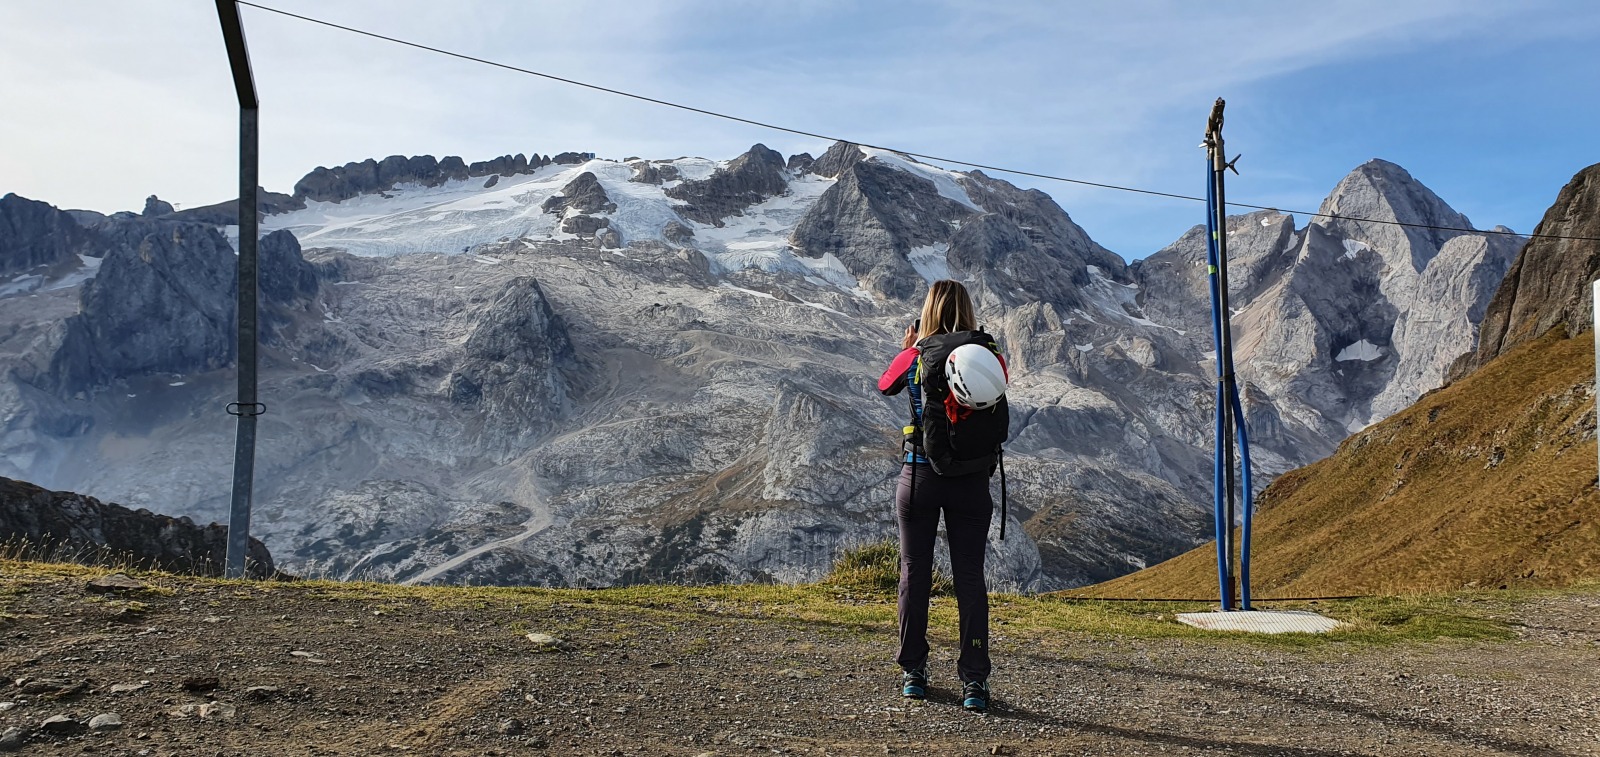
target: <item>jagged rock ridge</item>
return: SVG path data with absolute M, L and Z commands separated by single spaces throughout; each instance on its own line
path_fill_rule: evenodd
M 1587 237 L 1591 240 L 1534 238 L 1525 245 L 1488 306 L 1482 321 L 1482 339 L 1475 353 L 1464 357 L 1451 371 L 1456 378 L 1466 374 L 1523 343 L 1535 339 L 1559 325 L 1574 335 L 1593 328 L 1593 303 L 1592 282 L 1600 277 L 1600 243 L 1592 240 L 1600 236 L 1600 163 L 1581 170 L 1561 190 L 1554 204 L 1549 208 L 1534 233 L 1556 237 Z

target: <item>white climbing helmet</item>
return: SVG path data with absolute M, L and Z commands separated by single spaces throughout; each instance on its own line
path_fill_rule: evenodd
M 1003 396 L 1007 388 L 1006 374 L 996 354 L 988 348 L 979 344 L 968 344 L 955 348 L 947 359 L 945 370 L 949 385 L 958 403 L 972 409 L 985 409 L 997 403 Z

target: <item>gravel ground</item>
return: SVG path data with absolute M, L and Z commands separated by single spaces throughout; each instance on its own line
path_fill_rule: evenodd
M 41 574 L 0 577 L 6 614 L 0 621 L 0 708 L 0 749 L 40 755 L 260 755 L 264 749 L 287 755 L 607 755 L 880 754 L 1600 755 L 1600 596 L 1552 594 L 1518 606 L 1519 641 L 1285 645 L 1189 639 L 1143 639 L 1074 634 L 1027 643 L 996 635 L 995 709 L 983 716 L 960 710 L 950 638 L 936 639 L 933 693 L 925 704 L 898 699 L 891 629 L 874 625 L 804 622 L 734 607 L 667 613 L 575 601 L 541 604 L 536 613 L 511 601 L 447 602 L 398 594 L 353 598 L 285 584 L 255 586 L 150 578 L 157 590 L 114 598 L 87 593 L 84 576 Z M 121 727 L 88 728 L 92 717 L 116 715 Z M 528 640 L 529 632 L 557 636 L 555 646 Z M 49 731 L 41 724 L 57 715 L 72 718 Z

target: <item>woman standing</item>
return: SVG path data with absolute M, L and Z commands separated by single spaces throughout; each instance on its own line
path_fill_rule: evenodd
M 989 707 L 988 597 L 984 566 L 987 541 L 994 504 L 988 487 L 1007 430 L 1008 412 L 1004 399 L 1004 364 L 993 338 L 978 330 L 970 297 L 961 283 L 944 279 L 931 285 L 918 322 L 906 330 L 901 351 L 879 381 L 879 390 L 887 396 L 909 389 L 911 420 L 905 428 L 905 458 L 895 495 L 901 556 L 898 607 L 900 644 L 897 661 L 903 670 L 902 696 L 918 700 L 926 697 L 929 646 L 926 639 L 935 541 L 941 512 L 945 521 L 954 587 L 959 613 L 960 649 L 958 673 L 963 686 L 963 707 L 980 713 Z M 955 352 L 971 344 L 987 347 L 959 369 L 951 358 L 967 360 L 973 351 Z M 982 364 L 992 350 L 998 370 Z

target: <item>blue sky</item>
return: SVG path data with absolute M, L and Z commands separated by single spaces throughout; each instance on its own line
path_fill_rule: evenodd
M 581 3 L 268 0 L 277 7 L 574 78 L 861 141 L 1041 172 L 1187 194 L 1203 192 L 1199 137 L 1212 99 L 1227 97 L 1229 151 L 1245 153 L 1230 198 L 1311 211 L 1346 172 L 1373 156 L 1399 163 L 1481 227 L 1503 224 L 1529 232 L 1572 173 L 1600 160 L 1600 4 L 1586 0 L 1267 2 L 652 2 Z M 236 111 L 212 4 L 191 0 L 78 0 L 68 3 L 0 3 L 0 188 L 69 208 L 137 209 L 152 192 L 185 206 L 219 201 L 235 190 Z M 363 39 L 245 8 L 244 17 L 263 101 L 262 181 L 280 192 L 313 167 L 394 154 L 458 154 L 472 161 L 506 153 L 587 150 L 609 157 L 732 157 L 758 141 L 786 153 L 825 150 L 825 143 L 674 111 Z M 1199 205 L 1012 177 L 1052 194 L 1097 241 L 1131 259 L 1153 253 L 1203 217 Z

